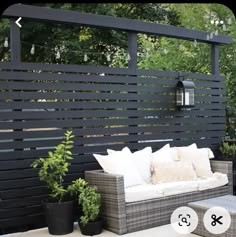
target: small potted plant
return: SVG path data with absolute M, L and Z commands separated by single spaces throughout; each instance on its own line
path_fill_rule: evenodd
M 72 131 L 67 130 L 64 135 L 64 141 L 56 146 L 55 151 L 48 151 L 48 157 L 44 158 L 40 158 L 36 160 L 32 163 L 32 168 L 39 168 L 39 174 L 40 180 L 45 182 L 49 189 L 49 199 L 44 201 L 44 205 L 46 217 L 49 233 L 53 235 L 64 235 L 72 232 L 73 230 L 75 202 L 75 197 L 78 196 L 78 190 L 87 185 L 84 179 L 78 179 L 74 181 L 69 185 L 65 186 L 64 182 L 64 178 L 68 171 L 70 165 L 69 161 L 73 159 L 71 151 L 73 147 L 73 138 Z
M 230 144 L 227 142 L 223 142 L 221 146 L 220 147 L 220 151 L 223 157 L 226 158 L 236 158 L 236 144 Z
M 88 185 L 81 188 L 80 187 L 79 201 L 80 207 L 81 205 L 82 214 L 78 221 L 80 228 L 82 234 L 91 236 L 100 234 L 102 232 L 102 228 L 103 222 L 99 215 L 100 214 L 101 200 L 101 196 L 97 191 L 96 187 L 94 186 L 88 186 Z
M 222 157 L 219 158 L 221 159 L 231 161 L 233 164 L 233 194 L 236 195 L 236 144 L 230 144 L 229 142 L 224 141 L 221 145 L 219 150 Z

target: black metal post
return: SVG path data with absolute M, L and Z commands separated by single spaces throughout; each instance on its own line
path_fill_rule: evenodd
M 11 19 L 10 30 L 10 39 L 11 57 L 11 62 L 12 62 L 16 63 L 21 62 L 21 52 L 20 35 L 20 27 L 15 23 L 15 19 Z
M 128 32 L 128 53 L 130 57 L 128 61 L 128 63 L 129 75 L 135 77 L 137 76 L 136 72 L 137 68 L 137 33 L 133 32 Z M 140 102 L 137 100 L 130 100 L 130 102 Z M 129 127 L 137 127 L 137 125 L 129 125 Z M 136 133 L 130 133 L 130 135 L 139 135 Z M 128 93 L 137 94 L 136 90 L 135 92 L 130 92 Z M 137 108 L 131 108 L 133 109 L 128 109 L 131 110 L 137 110 Z M 133 84 L 137 89 L 137 83 Z M 134 117 L 137 118 L 139 117 Z M 134 118 L 133 116 L 132 118 Z
M 219 69 L 219 46 L 215 44 L 212 44 L 211 51 L 211 68 L 212 74 L 217 75 L 219 75 L 220 74 Z
M 21 52 L 20 35 L 20 27 L 15 23 L 15 19 L 11 19 L 10 26 L 10 39 L 11 57 L 11 61 L 13 64 L 17 64 L 21 62 Z M 24 140 L 22 139 L 14 139 L 14 141 L 18 141 L 22 142 Z M 15 109 L 12 111 L 16 111 L 19 112 L 23 110 L 21 109 Z M 14 129 L 14 131 L 22 131 L 22 129 Z M 23 149 L 15 149 L 15 151 L 23 151 Z M 22 101 L 20 100 L 13 100 L 20 103 Z M 18 122 L 22 120 L 16 119 L 15 122 Z
M 137 33 L 133 32 L 129 32 L 128 35 L 128 52 L 130 57 L 128 61 L 128 67 L 131 73 L 132 74 L 136 75 L 137 63 Z

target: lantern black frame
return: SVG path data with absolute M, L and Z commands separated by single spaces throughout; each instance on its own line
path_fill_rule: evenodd
M 195 106 L 194 101 L 195 90 L 195 86 L 194 82 L 185 80 L 183 81 L 179 80 L 176 86 L 176 105 L 178 109 L 182 110 L 186 109 L 190 109 L 194 107 Z M 189 93 L 188 98 L 188 100 L 187 99 L 186 94 Z M 186 101 L 187 101 L 189 102 L 187 104 Z M 183 90 L 182 91 L 182 92 L 179 91 Z M 191 91 L 186 91 L 189 90 Z

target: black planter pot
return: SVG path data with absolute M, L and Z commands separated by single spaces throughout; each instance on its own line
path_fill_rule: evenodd
M 56 203 L 50 202 L 45 202 L 44 205 L 46 217 L 48 228 L 49 233 L 52 235 L 64 235 L 73 232 L 74 212 L 75 201 L 67 201 L 65 202 Z
M 103 221 L 104 220 L 100 219 L 99 220 L 91 222 L 89 222 L 85 225 L 84 225 L 78 221 L 78 223 L 80 227 L 81 232 L 83 235 L 94 236 L 92 235 L 97 235 L 101 233 L 103 228 Z

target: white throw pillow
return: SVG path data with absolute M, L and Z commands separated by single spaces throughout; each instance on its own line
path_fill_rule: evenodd
M 206 148 L 208 149 L 208 155 L 209 159 L 211 159 L 215 157 L 213 152 L 210 148 Z
M 114 174 L 123 175 L 124 179 L 124 188 L 128 187 L 142 184 L 146 184 L 145 183 L 142 178 L 137 169 L 134 165 L 133 160 L 131 157 L 131 154 L 120 153 L 115 152 L 114 154 L 103 156 L 105 155 L 93 154 L 93 155 L 106 173 Z
M 193 163 L 193 166 L 196 173 L 198 177 L 211 177 L 213 174 L 211 170 L 210 162 L 209 160 L 208 149 L 201 148 L 192 150 L 194 149 L 188 148 L 190 149 L 182 149 L 178 151 L 180 156 L 181 161 L 189 161 Z
M 178 160 L 182 160 L 181 155 L 181 154 L 185 154 L 187 152 L 189 153 L 194 152 L 197 148 L 198 150 L 196 143 L 194 143 L 188 146 L 176 147 L 173 147 L 177 150 L 178 156 Z
M 171 182 L 184 181 L 192 181 L 197 180 L 197 178 L 196 173 L 195 173 L 191 162 L 173 161 L 169 162 L 155 162 L 154 165 L 154 171 L 152 175 L 152 181 L 154 184 Z
M 215 157 L 213 152 L 210 148 L 206 147 L 207 148 L 197 148 L 200 149 L 206 149 L 208 153 L 208 158 L 211 159 Z
M 152 152 L 151 159 L 151 175 L 153 178 L 153 174 L 154 172 L 155 166 L 158 166 L 160 162 L 171 163 L 169 162 L 174 162 L 176 158 L 174 157 L 178 157 L 177 155 L 178 153 L 173 149 L 171 149 L 169 144 L 166 144 L 166 145 L 157 151 L 153 153 Z
M 151 159 L 152 149 L 151 147 L 147 147 L 143 149 L 135 152 L 131 155 L 133 162 L 133 164 L 137 169 L 142 178 L 146 183 L 150 183 L 151 179 Z
M 172 154 L 170 150 L 170 146 L 171 145 L 167 144 L 160 149 L 152 153 L 151 157 L 152 161 L 154 160 L 158 160 L 166 162 L 169 161 L 173 161 L 172 156 Z
M 107 149 L 107 152 L 109 155 L 114 153 L 117 152 L 124 152 L 130 154 L 131 154 L 131 152 L 129 148 L 128 147 L 124 147 L 122 150 L 118 151 L 110 149 Z

